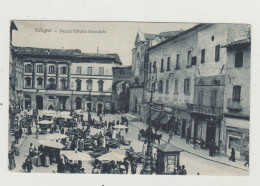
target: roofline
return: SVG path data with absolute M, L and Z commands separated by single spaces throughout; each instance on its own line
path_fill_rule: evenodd
M 198 28 L 202 27 L 203 26 L 207 24 L 202 23 L 204 24 L 199 24 L 189 29 L 179 33 L 180 34 L 175 35 L 172 37 L 156 45 L 149 48 L 147 49 L 150 50 L 151 50 L 160 46 L 171 41 L 180 37 L 193 31 L 197 29 Z

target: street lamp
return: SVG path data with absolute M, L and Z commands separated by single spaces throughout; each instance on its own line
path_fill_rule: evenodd
M 74 82 L 72 82 L 71 85 L 72 94 L 71 95 L 71 114 L 72 116 L 72 112 L 73 108 L 72 110 L 73 104 L 73 93 L 74 89 L 73 91 L 74 86 Z
M 154 71 L 152 71 L 156 73 L 155 74 L 154 76 L 152 73 L 150 73 L 148 81 L 146 88 L 146 91 L 150 92 L 151 96 L 150 95 L 149 112 L 149 119 L 150 117 L 149 124 L 149 132 L 147 148 L 146 157 L 144 165 L 143 172 L 146 174 L 150 174 L 152 173 L 151 166 L 152 153 L 151 140 L 151 135 L 152 129 L 151 124 L 152 126 L 151 113 L 153 97 L 153 92 L 154 94 L 157 90 L 158 85 L 157 78 L 157 69 L 155 65 L 153 65 Z

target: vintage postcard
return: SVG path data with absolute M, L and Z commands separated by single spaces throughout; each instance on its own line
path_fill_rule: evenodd
M 251 27 L 246 24 L 184 23 L 115 22 L 38 21 L 12 20 L 10 25 L 9 96 L 8 166 L 9 172 L 30 173 L 104 174 L 141 174 L 164 175 L 249 176 L 250 112 Z

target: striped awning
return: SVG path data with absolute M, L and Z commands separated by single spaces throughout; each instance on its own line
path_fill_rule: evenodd
M 170 116 L 170 118 L 166 113 L 166 116 L 159 122 L 163 125 L 169 124 L 167 123 L 174 117 Z
M 153 120 L 157 119 L 157 118 L 161 112 L 155 111 L 154 111 L 151 116 L 151 120 L 153 121 Z

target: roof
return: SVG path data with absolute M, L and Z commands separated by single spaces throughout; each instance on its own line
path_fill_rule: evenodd
M 239 41 L 234 41 L 230 43 L 229 43 L 222 47 L 230 47 L 234 46 L 247 44 L 251 43 L 251 38 L 246 38 L 248 39 L 237 40 Z
M 159 35 L 163 36 L 166 40 L 167 39 L 176 35 L 182 32 L 183 32 L 183 30 L 179 30 L 177 31 L 173 31 L 161 32 Z
M 13 49 L 15 52 L 21 55 L 27 56 L 35 56 L 54 57 L 66 57 L 72 59 L 83 59 L 87 58 L 104 59 L 109 59 L 113 60 L 117 63 L 122 64 L 122 63 L 118 54 L 111 54 L 91 53 L 82 53 L 80 49 L 52 49 L 44 48 L 24 47 L 20 47 L 14 46 Z
M 205 25 L 206 24 L 197 24 L 197 25 L 187 30 L 180 32 L 176 35 L 173 36 L 168 39 L 164 40 L 166 41 L 161 42 L 158 44 L 153 46 L 148 49 L 149 50 L 156 48 L 164 44 L 173 40 L 182 36 L 195 30 Z
M 144 33 L 144 36 L 146 40 L 151 40 L 158 36 L 159 35 L 154 34 Z
M 163 152 L 181 152 L 182 150 L 175 146 L 169 143 L 164 143 L 164 144 L 156 146 L 155 148 Z

